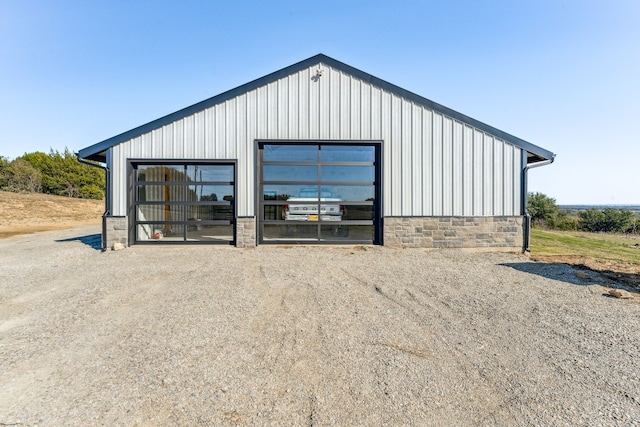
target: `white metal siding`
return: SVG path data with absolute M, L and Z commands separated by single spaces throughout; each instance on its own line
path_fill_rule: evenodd
M 237 199 L 239 216 L 253 216 L 255 195 L 255 139 L 332 140 L 383 140 L 383 216 L 474 216 L 519 215 L 520 197 L 521 149 L 474 128 L 325 65 L 319 64 L 238 96 L 113 147 L 111 155 L 114 196 L 113 215 L 125 215 L 127 202 L 126 159 L 237 159 Z M 319 79 L 314 78 L 319 67 L 323 72 Z

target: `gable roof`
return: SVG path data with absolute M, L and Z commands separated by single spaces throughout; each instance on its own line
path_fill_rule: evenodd
M 322 54 L 319 54 L 230 90 L 135 128 L 113 137 L 80 150 L 78 154 L 78 158 L 106 162 L 106 150 L 111 147 L 218 104 L 242 94 L 266 85 L 287 76 L 321 63 L 351 75 L 363 81 L 421 105 L 500 138 L 528 152 L 528 163 L 534 163 L 553 159 L 556 154 L 470 117 L 376 77 Z

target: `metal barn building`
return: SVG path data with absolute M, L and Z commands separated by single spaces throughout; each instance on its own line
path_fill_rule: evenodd
M 116 242 L 133 244 L 194 243 L 221 243 L 244 247 L 273 243 L 349 243 L 436 248 L 449 247 L 524 250 L 528 245 L 527 194 L 527 169 L 553 162 L 553 153 L 328 57 L 318 55 L 79 151 L 78 158 L 103 163 L 107 174 L 106 210 L 103 220 L 103 246 L 109 247 Z

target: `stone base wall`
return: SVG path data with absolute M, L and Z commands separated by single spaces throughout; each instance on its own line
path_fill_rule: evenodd
M 522 216 L 512 217 L 384 217 L 384 245 L 392 247 L 450 248 L 491 249 L 500 249 L 512 251 L 523 251 L 524 221 Z
M 236 247 L 241 248 L 251 248 L 256 246 L 256 219 L 252 217 L 247 218 L 236 218 Z
M 126 216 L 107 216 L 103 218 L 103 247 L 108 250 L 112 248 L 115 243 L 120 243 L 127 247 L 128 243 L 128 220 Z

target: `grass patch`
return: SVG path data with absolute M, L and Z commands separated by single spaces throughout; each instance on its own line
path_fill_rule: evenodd
M 640 247 L 635 247 L 636 244 L 640 245 L 640 236 L 633 236 L 617 234 L 592 233 L 584 232 L 569 232 L 532 229 L 530 247 L 532 255 L 553 256 L 585 256 L 605 260 L 622 262 L 640 265 Z

